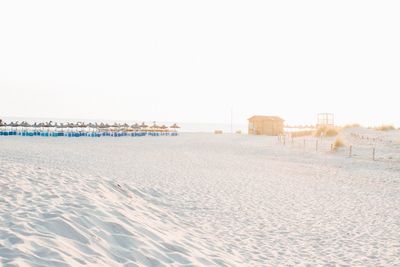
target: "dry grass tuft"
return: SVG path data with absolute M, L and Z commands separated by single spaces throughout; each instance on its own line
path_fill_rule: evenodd
M 355 123 L 353 124 L 348 124 L 342 127 L 345 129 L 352 128 L 359 128 L 362 126 L 359 124 Z
M 324 126 L 317 128 L 317 129 L 314 134 L 315 137 L 325 136 L 326 137 L 330 137 L 337 136 L 339 132 L 338 128 L 328 127 Z
M 298 137 L 311 136 L 313 132 L 311 131 L 295 131 L 297 132 L 292 132 L 290 133 L 291 137 L 295 138 Z
M 344 141 L 339 137 L 337 137 L 334 142 L 333 145 L 333 150 L 335 151 L 341 147 L 344 147 L 345 145 Z
M 327 130 L 326 129 L 325 136 L 330 137 L 337 136 L 338 134 L 338 130 L 335 128 L 331 128 Z
M 382 125 L 378 127 L 373 128 L 376 130 L 379 131 L 389 131 L 397 129 L 392 125 Z

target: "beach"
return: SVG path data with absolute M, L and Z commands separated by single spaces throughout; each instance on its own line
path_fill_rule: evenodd
M 38 266 L 307 266 L 400 266 L 400 165 L 391 149 L 389 158 L 380 153 L 381 160 L 368 160 L 370 151 L 362 139 L 353 143 L 365 147 L 365 156 L 347 158 L 345 150 L 334 153 L 323 150 L 315 152 L 313 148 L 290 147 L 289 142 L 284 146 L 274 137 L 225 134 L 219 135 L 192 133 L 183 133 L 178 137 L 111 138 L 52 138 L 11 136 L 0 138 L 0 261 L 3 265 Z M 396 132 L 388 137 L 391 141 L 376 141 L 379 148 L 394 147 L 399 140 Z M 345 138 L 353 138 L 348 131 Z

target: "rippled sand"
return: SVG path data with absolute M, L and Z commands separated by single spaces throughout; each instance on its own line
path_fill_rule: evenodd
M 363 161 L 325 153 L 314 153 L 282 148 L 274 138 L 246 136 L 199 134 L 185 134 L 179 137 L 98 139 L 38 138 L 8 137 L 0 139 L 0 260 L 2 264 L 45 266 L 78 266 L 83 264 L 105 266 L 268 266 L 299 265 L 400 266 L 400 165 L 396 163 Z

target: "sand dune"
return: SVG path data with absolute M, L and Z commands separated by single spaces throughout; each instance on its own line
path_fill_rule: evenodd
M 177 138 L 109 139 L 82 139 L 0 138 L 0 261 L 4 264 L 43 266 L 174 266 L 262 266 L 307 265 L 392 266 L 400 265 L 400 166 L 396 163 L 360 161 L 326 153 L 313 153 L 292 149 L 283 149 L 274 138 L 225 135 L 185 134 Z
M 127 266 L 143 265 L 148 266 L 158 266 L 178 264 L 213 265 L 220 262 L 226 264 L 233 263 L 225 253 L 212 250 L 212 246 L 194 240 L 202 235 L 193 233 L 181 225 L 173 213 L 144 199 L 147 194 L 126 184 L 104 179 L 100 177 L 84 176 L 68 171 L 61 172 L 32 166 L 1 161 L 2 170 L 0 186 L 2 193 L 0 200 L 2 204 L 0 215 L 1 220 L 0 237 L 1 243 L 0 255 L 4 263 L 25 263 L 35 265 L 70 265 L 93 264 L 113 266 L 125 264 Z

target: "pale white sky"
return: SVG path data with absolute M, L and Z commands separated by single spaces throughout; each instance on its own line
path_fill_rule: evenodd
M 226 1 L 97 1 L 21 1 L 0 1 L 0 117 L 5 116 L 115 119 L 199 122 L 229 122 L 231 106 L 234 111 L 234 122 L 245 123 L 247 118 L 254 114 L 281 115 L 289 124 L 314 123 L 317 112 L 334 112 L 338 123 L 358 122 L 369 125 L 384 123 L 400 124 L 399 92 L 400 86 L 400 1 Z

